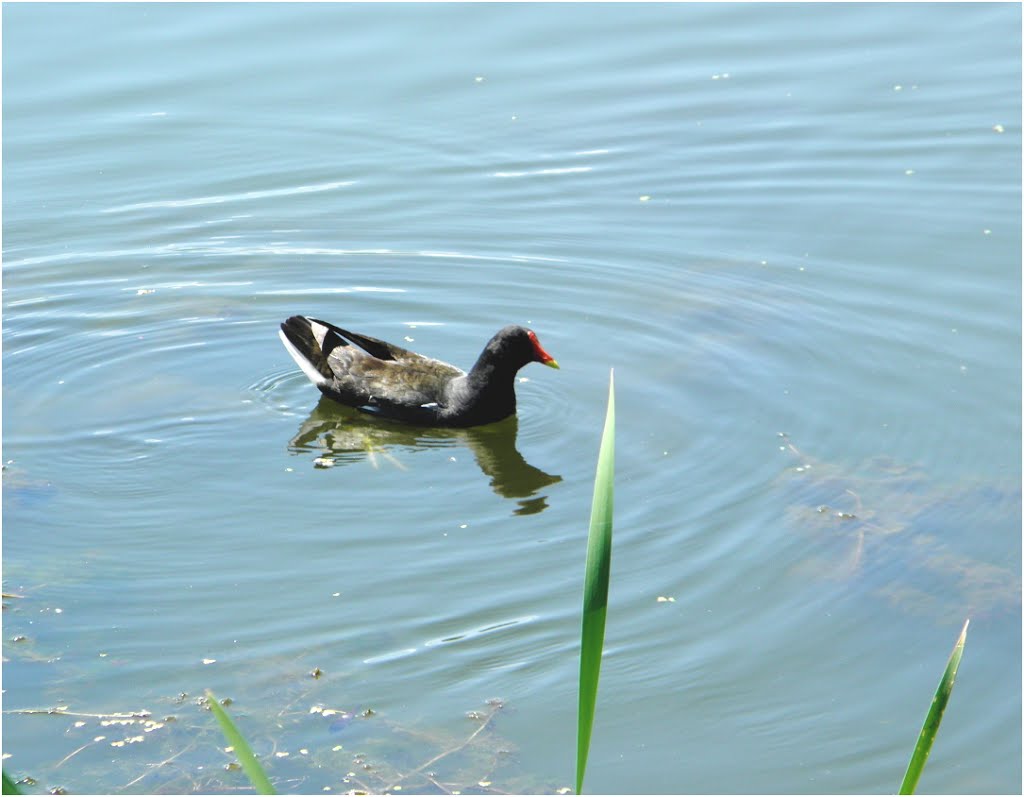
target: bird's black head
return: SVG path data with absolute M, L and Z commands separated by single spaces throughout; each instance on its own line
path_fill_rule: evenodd
M 480 358 L 487 358 L 491 363 L 506 365 L 516 371 L 527 363 L 536 362 L 555 368 L 559 368 L 557 361 L 543 349 L 536 335 L 532 330 L 516 325 L 511 325 L 503 328 L 491 339 Z

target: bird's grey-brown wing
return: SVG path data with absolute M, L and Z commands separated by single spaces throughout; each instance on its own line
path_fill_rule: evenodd
M 366 405 L 386 407 L 419 407 L 423 405 L 443 403 L 446 387 L 451 380 L 464 375 L 463 371 L 446 363 L 409 352 L 402 358 L 391 360 L 380 359 L 352 346 L 334 346 L 326 360 L 333 374 L 332 387 L 355 406 Z
M 447 387 L 452 380 L 464 376 L 464 372 L 453 366 L 371 337 L 350 332 L 327 322 L 301 316 L 292 316 L 281 325 L 281 338 L 291 355 L 310 379 L 326 394 L 338 401 L 358 408 L 394 416 L 409 415 L 403 410 L 409 410 L 416 416 L 436 414 L 443 409 Z
M 428 404 L 437 404 L 443 400 L 445 386 L 454 378 L 464 375 L 463 371 L 451 365 L 369 336 L 357 334 L 321 320 L 309 318 L 313 333 L 319 340 L 321 350 L 326 356 L 326 362 L 333 376 L 331 388 L 353 406 L 365 405 L 396 408 L 407 407 L 413 408 Z

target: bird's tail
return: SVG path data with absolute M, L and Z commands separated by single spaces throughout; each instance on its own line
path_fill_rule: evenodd
M 328 337 L 333 334 L 329 327 L 315 320 L 302 316 L 292 316 L 281 324 L 279 335 L 286 349 L 308 378 L 317 386 L 326 384 L 334 377 L 326 357 L 333 346 L 329 344 Z

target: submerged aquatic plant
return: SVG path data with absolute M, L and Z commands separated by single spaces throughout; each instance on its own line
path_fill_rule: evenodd
M 945 709 L 948 703 L 965 645 L 967 629 L 970 621 L 967 619 L 948 660 L 947 665 L 934 696 L 902 783 L 898 794 L 913 794 L 929 755 Z
M 614 397 L 614 372 L 610 376 L 607 412 L 598 457 L 588 541 L 582 618 L 577 731 L 576 792 L 581 794 L 592 732 L 604 639 L 611 556 L 613 501 L 615 414 Z

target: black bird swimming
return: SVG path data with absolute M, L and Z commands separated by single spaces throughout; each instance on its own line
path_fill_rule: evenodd
M 378 417 L 426 426 L 468 427 L 494 422 L 512 415 L 516 410 L 515 375 L 528 362 L 537 362 L 555 368 L 559 365 L 541 346 L 534 332 L 521 326 L 506 326 L 494 335 L 468 373 L 450 364 L 418 354 L 374 338 L 353 333 L 323 321 L 302 316 L 292 316 L 281 325 L 280 336 L 287 350 L 310 380 L 329 398 Z

